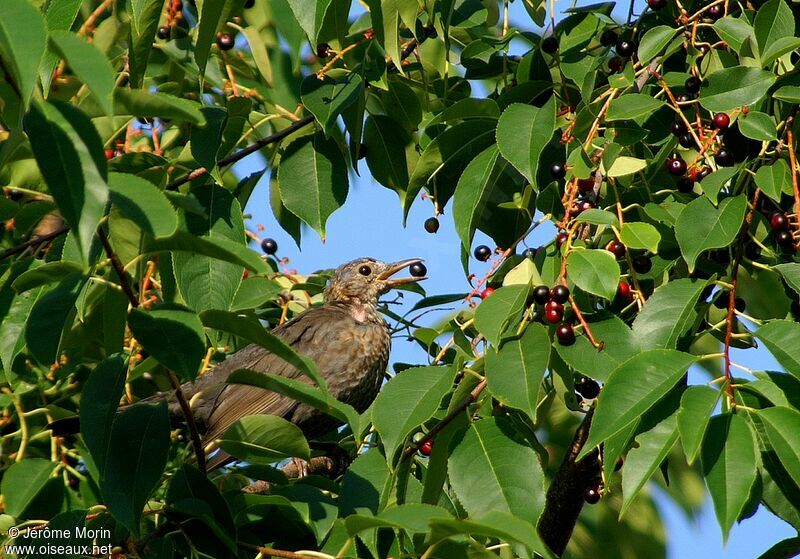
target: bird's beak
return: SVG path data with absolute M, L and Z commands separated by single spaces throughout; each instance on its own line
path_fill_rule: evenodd
M 388 269 L 378 276 L 378 279 L 386 284 L 390 288 L 409 283 L 411 283 L 426 279 L 426 277 L 408 277 L 392 278 L 393 275 L 415 263 L 421 263 L 423 259 L 415 258 L 414 259 L 410 259 L 399 261 L 390 265 Z

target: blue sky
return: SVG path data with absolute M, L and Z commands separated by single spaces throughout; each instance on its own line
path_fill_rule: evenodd
M 441 228 L 435 236 L 425 232 L 422 223 L 434 213 L 431 202 L 417 200 L 412 207 L 406 229 L 402 225 L 402 211 L 396 194 L 373 182 L 363 160 L 360 165 L 361 177 L 351 177 L 350 190 L 346 204 L 329 219 L 327 226 L 327 241 L 323 244 L 315 233 L 308 229 L 304 230 L 301 251 L 276 222 L 269 207 L 268 194 L 269 173 L 265 174 L 252 196 L 246 212 L 253 216 L 247 226 L 254 231 L 259 224 L 266 229 L 258 235 L 275 238 L 279 246 L 278 256 L 290 259 L 289 266 L 303 273 L 337 266 L 346 261 L 363 256 L 369 256 L 387 261 L 413 257 L 425 258 L 429 278 L 424 284 L 428 294 L 465 292 L 470 289 L 459 260 L 459 244 L 450 215 L 450 204 L 440 218 Z M 658 497 L 657 503 L 663 514 L 668 536 L 668 558 L 673 559 L 700 557 L 707 559 L 753 559 L 782 539 L 796 535 L 792 528 L 761 507 L 756 515 L 733 528 L 727 546 L 723 548 L 720 529 L 716 521 L 711 503 L 707 501 L 697 522 L 691 523 L 682 512 L 666 498 Z M 736 351 L 734 361 L 756 370 L 781 370 L 766 350 Z M 392 361 L 423 362 L 426 356 L 416 345 L 403 339 L 396 339 L 392 351 Z M 241 175 L 263 168 L 264 161 L 253 155 L 236 166 L 237 173 Z M 550 240 L 555 232 L 552 226 L 538 228 L 527 242 L 531 247 Z M 529 21 L 519 1 L 511 4 L 511 20 L 519 24 Z M 471 270 L 481 277 L 489 265 L 471 259 Z M 432 324 L 446 313 L 431 313 L 420 320 L 424 324 Z M 617 21 L 624 21 L 627 4 L 614 11 Z M 479 233 L 473 246 L 483 243 L 493 245 Z M 408 293 L 405 298 L 407 307 L 418 298 Z M 557 3 L 556 11 L 566 9 L 567 4 Z M 532 25 L 525 24 L 522 28 L 531 29 Z

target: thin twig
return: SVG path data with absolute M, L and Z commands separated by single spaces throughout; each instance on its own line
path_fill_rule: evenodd
M 63 225 L 62 227 L 44 235 L 36 236 L 14 247 L 8 249 L 0 253 L 0 261 L 1 261 L 9 257 L 22 252 L 28 248 L 40 245 L 52 240 L 69 231 L 69 227 Z
M 470 404 L 477 400 L 477 399 L 488 384 L 485 378 L 477 384 L 466 398 L 454 408 L 440 421 L 436 424 L 418 440 L 413 443 L 404 451 L 401 462 L 413 456 L 425 442 L 432 439 L 435 435 L 442 431 L 446 426 L 467 409 Z
M 121 262 L 111 246 L 108 238 L 101 226 L 97 230 L 98 237 L 112 265 L 120 280 L 120 285 L 133 307 L 137 307 L 139 303 L 137 298 L 128 279 L 127 275 Z
M 169 379 L 175 391 L 176 398 L 184 416 L 189 431 L 198 465 L 198 469 L 204 474 L 206 474 L 206 464 L 205 453 L 195 421 L 190 407 L 182 391 L 180 383 L 174 372 L 170 370 L 168 372 Z

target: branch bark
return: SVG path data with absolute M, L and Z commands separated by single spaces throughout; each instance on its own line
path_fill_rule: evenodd
M 545 508 L 538 525 L 538 532 L 545 543 L 557 556 L 562 556 L 567 546 L 584 503 L 584 490 L 591 485 L 600 473 L 600 464 L 598 460 L 598 450 L 595 449 L 578 462 L 577 458 L 587 441 L 594 410 L 590 410 L 578 428 L 571 444 L 547 492 Z

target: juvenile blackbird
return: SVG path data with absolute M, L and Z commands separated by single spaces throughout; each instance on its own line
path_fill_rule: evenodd
M 424 279 L 412 277 L 392 278 L 397 272 L 422 260 L 411 259 L 388 264 L 369 258 L 361 258 L 342 265 L 336 270 L 324 292 L 324 304 L 304 311 L 272 331 L 300 354 L 312 359 L 327 382 L 330 395 L 352 406 L 360 413 L 366 410 L 377 395 L 388 360 L 391 342 L 387 325 L 377 310 L 378 297 L 396 286 Z M 284 360 L 258 345 L 252 344 L 242 349 L 196 380 L 182 385 L 182 392 L 190 403 L 195 421 L 206 443 L 216 440 L 237 420 L 247 415 L 268 414 L 280 416 L 298 425 L 308 438 L 317 437 L 339 426 L 337 420 L 309 406 L 282 395 L 250 385 L 227 384 L 228 377 L 236 370 L 247 369 L 266 374 L 279 375 L 311 384 L 310 379 Z M 169 398 L 170 417 L 179 421 L 184 417 L 173 393 L 155 395 L 144 401 L 154 401 Z M 230 458 L 219 451 L 208 463 L 208 470 L 220 466 Z M 54 434 L 66 432 L 53 424 Z

